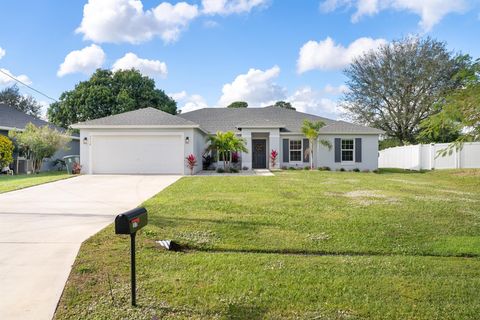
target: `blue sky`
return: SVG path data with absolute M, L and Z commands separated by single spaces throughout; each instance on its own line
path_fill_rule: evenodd
M 175 98 L 183 112 L 206 106 L 223 106 L 235 100 L 247 100 L 251 106 L 265 106 L 277 100 L 290 100 L 299 110 L 334 118 L 340 117 L 336 101 L 345 88 L 342 70 L 355 55 L 398 38 L 415 34 L 428 35 L 448 43 L 450 49 L 480 57 L 480 5 L 478 1 L 456 0 L 325 0 L 197 0 L 164 2 L 154 0 L 24 1 L 3 1 L 0 34 L 0 68 L 29 83 L 34 87 L 55 98 L 82 80 L 86 80 L 96 67 L 123 69 L 134 66 L 156 80 L 157 86 Z M 20 86 L 23 93 L 31 94 L 45 103 L 49 100 Z M 0 76 L 0 88 L 11 85 L 7 78 Z

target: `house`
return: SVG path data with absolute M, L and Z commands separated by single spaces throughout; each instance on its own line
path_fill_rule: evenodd
M 193 153 L 200 162 L 206 148 L 206 137 L 220 131 L 233 131 L 246 140 L 248 152 L 240 155 L 241 167 L 252 169 L 259 168 L 270 168 L 269 153 L 275 149 L 279 154 L 276 167 L 303 167 L 308 165 L 309 159 L 304 156 L 309 144 L 308 140 L 301 134 L 301 127 L 305 118 L 314 121 L 324 121 L 327 125 L 322 128 L 320 138 L 328 140 L 332 146 L 331 150 L 318 144 L 314 146 L 314 162 L 316 167 L 327 166 L 333 169 L 348 169 L 373 170 L 378 168 L 378 137 L 384 131 L 342 121 L 337 121 L 274 106 L 262 108 L 207 108 L 176 115 L 171 115 L 153 108 L 142 109 L 79 123 L 71 127 L 80 129 L 80 152 L 83 173 L 97 174 L 190 174 L 185 165 L 185 158 Z M 195 172 L 201 170 L 201 164 L 195 168 Z
M 11 106 L 0 103 L 0 135 L 8 136 L 8 132 L 11 130 L 17 130 L 22 131 L 30 122 L 36 126 L 44 126 L 46 125 L 61 132 L 65 132 L 65 129 L 56 126 L 43 120 L 27 114 Z M 41 171 L 46 171 L 54 169 L 54 161 L 57 159 L 62 159 L 66 155 L 79 155 L 79 139 L 78 135 L 74 135 L 68 145 L 66 150 L 58 150 L 54 156 L 43 163 Z M 24 167 L 25 170 L 19 169 L 20 173 L 26 171 Z M 15 154 L 13 159 L 17 160 L 17 155 Z

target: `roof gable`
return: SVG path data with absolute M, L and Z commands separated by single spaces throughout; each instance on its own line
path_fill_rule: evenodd
M 31 123 L 38 127 L 41 126 L 48 126 L 51 128 L 61 132 L 65 132 L 66 130 L 62 128 L 43 120 L 27 114 L 19 110 L 12 106 L 4 104 L 0 104 L 0 127 L 11 129 L 24 129 L 27 125 L 27 124 Z
M 198 124 L 185 119 L 162 111 L 151 107 L 148 107 L 105 117 L 78 123 L 71 127 L 75 128 L 113 126 L 181 126 L 198 127 Z
M 263 126 L 267 128 L 277 127 L 282 132 L 300 133 L 304 120 L 317 121 L 322 121 L 327 125 L 319 131 L 325 134 L 346 133 L 381 134 L 383 131 L 373 128 L 330 119 L 297 111 L 273 106 L 262 108 L 205 108 L 181 114 L 179 116 L 190 121 L 197 123 L 211 133 L 219 131 L 224 131 L 241 130 L 242 128 L 258 128 Z

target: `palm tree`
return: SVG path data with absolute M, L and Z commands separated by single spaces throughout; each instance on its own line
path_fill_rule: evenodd
M 310 169 L 313 169 L 313 163 L 314 145 L 317 140 L 320 133 L 320 129 L 325 126 L 325 123 L 321 121 L 313 122 L 306 119 L 305 118 L 301 131 L 305 137 L 309 140 L 309 148 L 306 149 L 304 157 L 307 158 L 308 155 L 310 155 Z M 319 143 L 326 147 L 330 150 L 332 147 L 329 141 L 320 138 Z
M 223 160 L 224 166 L 224 170 L 227 170 L 227 165 L 229 161 L 228 155 L 234 152 L 249 152 L 245 145 L 246 141 L 242 138 L 236 136 L 234 132 L 230 131 L 224 132 L 219 132 L 214 135 L 208 137 L 206 141 L 210 143 L 206 151 L 216 151 L 223 156 Z

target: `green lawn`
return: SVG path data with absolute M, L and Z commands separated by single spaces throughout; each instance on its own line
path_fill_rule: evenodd
M 389 171 L 381 174 L 344 172 L 281 171 L 274 177 L 186 177 L 146 202 L 151 224 L 138 235 L 137 267 L 139 308 L 129 308 L 129 238 L 114 235 L 112 225 L 84 243 L 74 266 L 56 314 L 57 319 L 280 319 L 478 319 L 480 309 L 480 170 L 461 170 L 412 173 Z M 186 248 L 183 253 L 165 252 L 153 240 L 174 239 Z
M 8 175 L 0 175 L 0 193 L 21 189 L 37 185 L 55 181 L 63 179 L 70 177 L 66 172 L 62 171 L 53 171 L 49 172 L 45 172 L 37 174 L 25 175 L 16 175 L 12 176 Z

